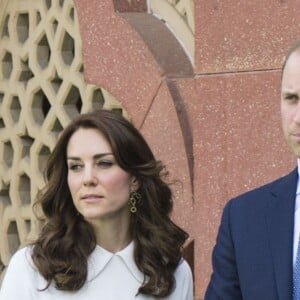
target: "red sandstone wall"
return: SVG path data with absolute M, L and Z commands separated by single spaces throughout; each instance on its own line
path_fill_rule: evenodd
M 273 1 L 264 0 L 242 1 L 195 0 L 195 63 L 192 69 L 168 32 L 161 30 L 156 31 L 160 38 L 156 49 L 152 50 L 151 37 L 143 37 L 139 15 L 134 18 L 129 14 L 122 15 L 115 12 L 118 1 L 106 0 L 76 0 L 84 49 L 84 67 L 86 80 L 104 88 L 120 100 L 149 142 L 158 157 L 167 164 L 174 177 L 182 181 L 183 187 L 176 187 L 176 200 L 174 217 L 190 234 L 195 241 L 194 255 L 195 289 L 197 299 L 202 299 L 211 271 L 210 258 L 223 206 L 230 197 L 273 179 L 288 172 L 296 163 L 285 144 L 281 131 L 279 108 L 280 82 L 280 67 L 284 56 L 290 44 L 299 37 L 300 5 L 299 0 Z M 133 1 L 135 11 L 144 11 L 145 1 Z M 162 59 L 165 46 L 171 48 L 170 61 L 166 62 Z M 119 11 L 131 10 L 126 1 L 119 1 Z M 171 53 L 176 54 L 176 59 L 172 60 Z M 135 29 L 135 24 L 141 31 Z

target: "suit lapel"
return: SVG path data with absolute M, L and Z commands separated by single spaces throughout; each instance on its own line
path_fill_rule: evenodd
M 279 180 L 273 184 L 268 205 L 266 211 L 266 218 L 269 242 L 270 242 L 271 255 L 273 259 L 273 265 L 278 295 L 280 300 L 285 300 L 292 299 L 292 271 L 293 241 L 294 219 L 294 211 L 296 192 L 297 181 L 298 177 L 296 169 L 288 175 Z

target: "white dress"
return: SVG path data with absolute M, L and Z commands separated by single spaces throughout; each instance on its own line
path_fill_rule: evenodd
M 97 245 L 90 257 L 88 263 L 88 276 L 87 281 L 79 291 L 73 292 L 63 291 L 57 290 L 52 284 L 46 291 L 38 291 L 46 286 L 46 282 L 36 269 L 31 259 L 31 247 L 26 247 L 17 251 L 12 257 L 5 275 L 0 291 L 0 300 L 94 300 L 143 300 L 156 299 L 152 297 L 139 294 L 136 296 L 138 289 L 143 282 L 144 276 L 139 270 L 134 262 L 133 253 L 134 246 L 132 241 L 126 248 L 116 253 L 111 253 Z M 175 272 L 176 286 L 171 295 L 161 299 L 168 300 L 193 300 L 193 283 L 192 274 L 189 266 L 186 261 L 182 259 Z

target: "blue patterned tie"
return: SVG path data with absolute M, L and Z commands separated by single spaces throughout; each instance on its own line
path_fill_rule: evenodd
M 293 274 L 293 300 L 300 300 L 300 242 L 298 245 L 296 260 L 294 267 Z

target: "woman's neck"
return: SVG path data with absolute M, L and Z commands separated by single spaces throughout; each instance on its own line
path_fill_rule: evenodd
M 125 248 L 130 242 L 132 238 L 130 233 L 129 224 L 129 220 L 125 220 L 121 218 L 122 219 L 102 220 L 96 220 L 90 221 L 91 225 L 93 226 L 97 244 L 108 251 L 114 253 L 119 251 Z

